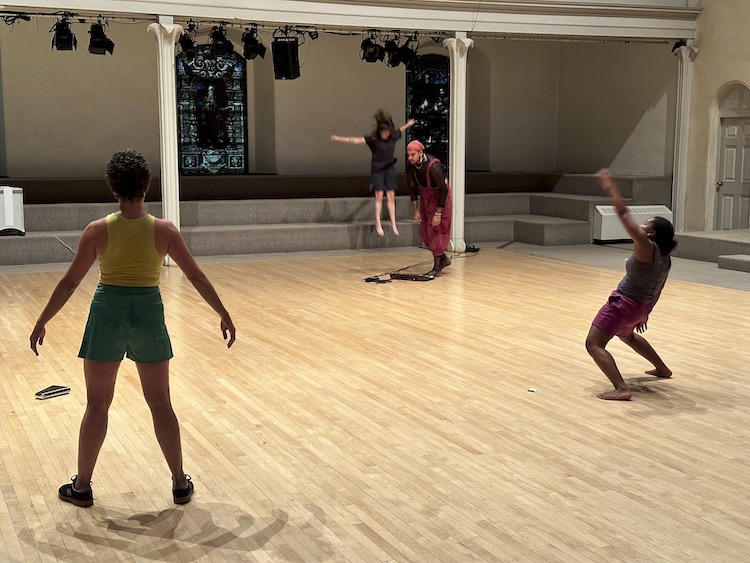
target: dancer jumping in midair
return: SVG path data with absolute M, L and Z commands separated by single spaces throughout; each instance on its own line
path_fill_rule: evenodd
M 374 115 L 375 125 L 371 134 L 359 137 L 350 137 L 335 135 L 331 135 L 331 141 L 355 144 L 367 144 L 372 153 L 371 168 L 371 183 L 370 188 L 375 196 L 375 225 L 378 236 L 385 236 L 381 223 L 382 208 L 384 193 L 387 193 L 387 205 L 391 226 L 395 235 L 400 235 L 396 224 L 395 195 L 397 188 L 395 165 L 397 160 L 394 156 L 396 142 L 401 138 L 404 131 L 416 122 L 411 119 L 397 130 L 394 125 L 391 116 L 381 108 Z

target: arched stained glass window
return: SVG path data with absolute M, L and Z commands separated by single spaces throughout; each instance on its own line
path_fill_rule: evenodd
M 406 143 L 416 138 L 425 144 L 428 153 L 440 159 L 444 169 L 448 168 L 449 119 L 450 111 L 450 61 L 448 56 L 433 54 L 416 57 L 407 67 L 406 80 L 406 116 L 415 119 L 415 125 L 407 130 Z
M 213 54 L 209 45 L 196 46 L 189 59 L 184 52 L 176 56 L 178 108 L 178 128 L 180 171 L 182 175 L 226 175 L 247 173 L 246 66 L 244 58 L 236 53 L 225 55 Z

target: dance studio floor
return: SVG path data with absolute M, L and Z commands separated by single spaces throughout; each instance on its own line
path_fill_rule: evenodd
M 28 348 L 28 334 L 65 266 L 0 268 L 2 384 L 0 438 L 0 561 L 300 561 L 392 562 L 549 561 L 745 561 L 750 550 L 750 379 L 750 274 L 717 271 L 716 265 L 676 259 L 672 275 L 650 320 L 647 337 L 674 372 L 672 380 L 658 380 L 642 373 L 651 366 L 619 341 L 609 346 L 633 392 L 632 402 L 604 402 L 594 396 L 610 386 L 585 351 L 583 343 L 593 316 L 622 276 L 627 246 L 550 248 L 497 244 L 455 259 L 442 278 L 427 282 L 365 283 L 362 278 L 398 269 L 431 258 L 425 250 L 337 252 L 205 259 L 200 262 L 236 321 L 239 340 L 227 351 L 214 315 L 177 268 L 163 272 L 162 288 L 175 357 L 172 362 L 172 398 L 182 429 L 185 466 L 197 487 L 190 505 L 172 505 L 169 473 L 158 447 L 133 363 L 123 362 L 110 415 L 109 433 L 93 478 L 95 506 L 84 510 L 57 500 L 57 488 L 75 473 L 77 431 L 86 402 L 81 361 L 76 356 L 97 274 L 92 271 L 60 314 L 51 321 L 38 359 Z M 71 394 L 45 401 L 34 400 L 34 392 L 53 383 L 71 386 Z

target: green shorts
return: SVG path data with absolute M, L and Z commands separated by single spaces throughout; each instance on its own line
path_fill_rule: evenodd
M 135 362 L 156 363 L 168 360 L 173 357 L 172 349 L 164 318 L 164 310 L 159 287 L 127 287 L 99 284 L 93 297 L 80 351 L 78 357 L 100 361 L 121 361 L 125 355 Z

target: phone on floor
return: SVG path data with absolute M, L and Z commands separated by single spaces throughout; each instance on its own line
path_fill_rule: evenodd
M 52 385 L 35 393 L 35 399 L 42 400 L 67 394 L 70 392 L 70 387 L 66 386 L 58 385 Z

